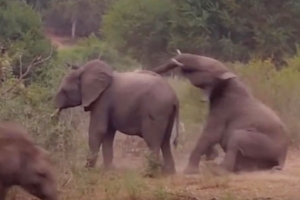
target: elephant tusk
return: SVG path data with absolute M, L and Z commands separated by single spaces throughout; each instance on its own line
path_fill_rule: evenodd
M 171 61 L 178 66 L 184 66 L 184 65 L 176 60 L 177 59 L 172 58 Z
M 230 72 L 226 72 L 224 73 L 219 77 L 223 80 L 228 80 L 226 79 L 236 78 L 237 77 L 234 73 Z
M 54 118 L 53 117 L 60 114 L 60 109 L 56 109 L 50 116 L 50 118 Z
M 181 52 L 178 48 L 176 51 L 177 51 L 177 54 L 181 54 Z

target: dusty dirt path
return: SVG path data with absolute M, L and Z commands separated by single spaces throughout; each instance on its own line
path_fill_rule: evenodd
M 192 194 L 196 197 L 200 197 L 204 199 L 238 199 L 243 200 L 247 199 L 266 200 L 268 199 L 273 200 L 285 199 L 286 200 L 295 200 L 300 199 L 300 161 L 298 155 L 299 152 L 291 152 L 287 160 L 286 165 L 283 171 L 271 172 L 271 171 L 247 173 L 237 175 L 219 176 L 219 177 L 212 174 L 207 169 L 198 176 L 187 176 L 181 175 L 181 178 L 175 178 L 172 184 L 179 183 L 180 187 L 184 187 Z
M 159 183 L 166 186 L 170 191 L 187 195 L 184 199 L 192 198 L 204 200 L 286 200 L 296 200 L 300 199 L 300 167 L 299 150 L 290 150 L 284 170 L 271 172 L 273 171 L 254 172 L 248 173 L 223 175 L 219 176 L 214 174 L 210 169 L 211 164 L 203 160 L 200 166 L 201 170 L 200 174 L 196 175 L 184 175 L 182 172 L 188 161 L 188 155 L 182 155 L 178 152 L 174 153 L 176 156 L 176 166 L 178 173 L 177 175 L 170 177 L 159 179 L 150 180 L 151 184 L 155 185 Z M 141 167 L 141 158 L 128 155 L 127 156 L 121 155 L 117 147 L 114 148 L 117 150 L 115 159 L 117 160 L 120 168 L 132 169 Z M 218 161 L 222 160 L 222 156 L 216 160 Z
M 46 29 L 43 31 L 45 36 L 51 40 L 52 44 L 53 44 L 58 47 L 59 50 L 64 49 L 71 48 L 73 47 L 75 43 L 73 42 L 71 42 L 71 38 L 67 36 L 59 36 L 55 34 L 50 29 Z

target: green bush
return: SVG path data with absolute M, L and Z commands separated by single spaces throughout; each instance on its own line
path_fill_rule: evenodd
M 120 71 L 125 71 L 137 68 L 139 66 L 138 62 L 137 62 L 129 57 L 123 55 L 113 48 L 107 43 L 99 40 L 97 37 L 92 34 L 89 37 L 79 40 L 77 44 L 74 48 L 70 49 L 62 50 L 61 53 L 60 58 L 66 62 L 80 65 L 83 64 L 89 60 L 99 58 L 104 61 L 110 64 L 115 70 Z
M 103 33 L 106 40 L 115 47 L 122 52 L 124 52 L 132 56 L 137 59 L 145 65 L 149 65 L 157 64 L 158 60 L 163 60 L 168 46 L 169 30 L 168 28 L 171 3 L 169 0 L 124 0 L 120 1 L 117 1 L 103 18 L 103 26 L 101 30 Z
M 237 72 L 245 82 L 247 84 L 250 86 L 255 96 L 261 100 L 276 111 L 282 119 L 287 125 L 290 130 L 290 134 L 291 138 L 295 141 L 299 140 L 300 135 L 298 132 L 300 128 L 298 121 L 300 114 L 299 109 L 300 105 L 299 101 L 300 91 L 299 82 L 300 78 L 299 65 L 300 65 L 299 54 L 294 57 L 286 60 L 289 66 L 278 71 L 276 70 L 273 63 L 269 60 L 262 61 L 260 60 L 255 60 L 246 65 L 236 64 L 232 66 L 233 70 Z
M 42 22 L 40 16 L 28 5 L 24 1 L 10 0 L 1 0 L 2 6 L 0 6 L 0 47 L 3 46 L 7 48 L 7 53 L 11 59 L 10 64 L 15 76 L 20 77 L 20 72 L 21 70 L 23 75 L 27 69 L 27 68 L 33 60 L 39 56 L 43 58 L 48 56 L 50 54 L 51 46 L 51 42 L 43 36 L 42 27 Z M 31 77 L 35 74 L 39 74 L 44 68 L 47 64 L 48 61 L 38 65 L 25 77 L 27 78 Z M 56 57 L 56 49 L 53 49 L 52 58 Z

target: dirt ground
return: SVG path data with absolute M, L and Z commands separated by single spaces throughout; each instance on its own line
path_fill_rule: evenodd
M 49 29 L 44 29 L 43 31 L 45 36 L 50 39 L 53 45 L 57 46 L 58 50 L 67 49 L 65 48 L 70 48 L 75 45 L 75 41 L 71 41 L 73 40 L 68 36 L 59 36 L 55 34 L 53 30 Z
M 184 175 L 182 172 L 188 161 L 189 151 L 185 151 L 182 153 L 174 151 L 176 166 L 177 170 L 177 174 L 171 177 L 166 177 L 159 180 L 163 182 L 163 184 L 170 188 L 171 191 L 185 191 L 190 198 L 207 200 L 228 199 L 271 200 L 295 200 L 300 199 L 300 168 L 299 149 L 290 149 L 284 170 L 280 171 L 274 171 L 252 172 L 239 174 L 215 175 L 210 169 L 213 165 L 211 161 L 207 162 L 203 160 L 200 166 L 200 174 L 196 175 Z M 141 167 L 141 156 L 135 158 L 132 153 L 121 153 L 120 148 L 118 151 L 118 142 L 115 143 L 115 156 L 114 161 L 118 161 L 118 169 L 132 169 Z M 126 139 L 123 135 L 119 134 L 117 141 L 121 142 Z M 222 160 L 223 154 L 221 154 L 213 163 L 218 163 Z M 150 181 L 155 184 L 155 180 Z

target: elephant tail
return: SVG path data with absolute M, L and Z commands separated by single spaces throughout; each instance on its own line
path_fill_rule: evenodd
M 177 148 L 178 144 L 179 130 L 179 122 L 180 124 L 179 117 L 179 107 L 177 104 L 175 107 L 174 105 L 174 109 L 175 113 L 174 111 L 175 116 L 175 120 L 174 121 L 176 134 L 173 142 L 174 147 Z

